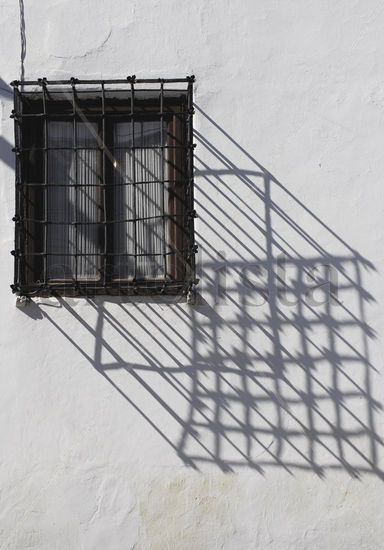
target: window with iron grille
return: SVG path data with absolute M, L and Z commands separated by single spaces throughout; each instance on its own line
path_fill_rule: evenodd
M 15 276 L 12 290 L 20 295 L 57 294 L 62 295 L 187 293 L 195 283 L 195 261 L 193 187 L 193 76 L 180 79 L 137 79 L 133 76 L 123 80 L 96 81 L 92 80 L 48 81 L 44 78 L 36 81 L 13 82 L 15 106 L 12 113 L 15 123 L 16 181 L 15 246 Z

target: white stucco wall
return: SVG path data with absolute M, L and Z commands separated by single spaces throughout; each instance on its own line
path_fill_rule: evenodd
M 384 233 L 383 229 L 384 119 L 384 4 L 378 0 L 301 1 L 223 0 L 47 1 L 25 0 L 26 78 L 112 78 L 135 74 L 139 77 L 196 76 L 196 224 L 201 283 L 199 304 L 192 308 L 181 301 L 97 299 L 40 300 L 22 310 L 15 307 L 15 297 L 11 294 L 14 198 L 10 81 L 20 75 L 19 7 L 17 0 L 1 0 L 1 144 L 1 272 L 0 547 L 5 549 L 72 550 L 139 550 L 262 549 L 371 550 L 383 548 L 383 421 Z M 320 277 L 325 270 L 327 265 L 337 280 L 337 300 Z M 254 283 L 243 281 L 247 272 Z

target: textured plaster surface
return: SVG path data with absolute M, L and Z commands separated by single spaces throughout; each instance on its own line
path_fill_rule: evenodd
M 181 301 L 97 299 L 38 300 L 21 311 L 11 293 L 14 198 L 10 81 L 20 75 L 20 26 L 18 1 L 1 0 L 0 67 L 0 221 L 1 225 L 0 412 L 0 547 L 5 549 L 68 550 L 251 550 L 374 550 L 383 548 L 383 406 L 384 248 L 383 244 L 384 102 L 384 4 L 378 0 L 300 1 L 155 0 L 129 1 L 24 0 L 26 49 L 25 77 L 159 77 L 196 75 L 196 239 L 199 245 L 200 299 L 193 308 Z

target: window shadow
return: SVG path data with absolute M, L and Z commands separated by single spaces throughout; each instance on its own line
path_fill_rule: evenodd
M 14 159 L 14 154 L 12 151 L 12 147 L 11 143 L 1 136 L 0 137 L 0 162 L 4 163 L 9 167 L 13 169 L 14 169 L 15 164 Z
M 213 463 L 226 472 L 246 466 L 262 473 L 275 466 L 293 474 L 296 469 L 310 470 L 321 476 L 334 469 L 345 470 L 355 477 L 368 473 L 383 477 L 380 461 L 383 443 L 376 427 L 382 406 L 375 398 L 373 389 L 377 372 L 371 361 L 371 343 L 376 334 L 367 324 L 366 310 L 375 300 L 366 287 L 365 280 L 375 269 L 371 262 L 352 248 L 214 121 L 196 105 L 203 127 L 209 126 L 210 141 L 200 132 L 194 133 L 198 144 L 196 157 L 197 199 L 196 209 L 200 216 L 197 240 L 201 248 L 199 267 L 201 281 L 199 301 L 192 307 L 176 300 L 153 299 L 90 299 L 87 303 L 96 319 L 96 325 L 86 321 L 71 300 L 60 300 L 60 305 L 75 322 L 73 332 L 65 331 L 50 310 L 41 305 L 42 314 L 115 389 L 174 451 L 185 464 L 197 469 Z M 134 388 L 139 388 L 164 414 L 157 416 L 136 397 Z M 86 352 L 81 340 L 85 330 L 95 346 L 92 354 Z M 128 379 L 124 385 L 114 373 L 126 369 Z M 239 165 L 239 158 L 244 159 L 244 167 Z M 235 153 L 235 162 L 227 150 Z

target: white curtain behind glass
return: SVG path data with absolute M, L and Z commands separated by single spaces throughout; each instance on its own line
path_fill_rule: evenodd
M 48 151 L 48 183 L 54 184 L 48 188 L 48 221 L 58 222 L 62 224 L 48 224 L 47 249 L 48 254 L 59 254 L 47 258 L 48 279 L 74 278 L 76 273 L 76 261 L 74 256 L 66 256 L 66 254 L 75 254 L 77 237 L 77 251 L 88 255 L 78 257 L 77 264 L 77 278 L 82 279 L 97 279 L 99 275 L 98 270 L 98 257 L 94 254 L 101 251 L 98 242 L 98 224 L 82 225 L 81 222 L 95 222 L 100 221 L 100 210 L 97 199 L 98 188 L 94 185 L 98 183 L 97 166 L 98 152 L 94 150 L 79 149 L 76 156 L 72 149 L 74 145 L 73 134 L 73 123 L 64 121 L 48 121 L 48 147 L 59 147 L 68 149 Z M 77 147 L 97 147 L 97 125 L 93 124 L 78 122 L 76 135 Z M 77 165 L 77 182 L 79 186 L 77 190 L 66 185 L 76 183 L 76 163 Z M 69 224 L 76 221 L 80 222 L 76 230 L 75 226 Z
M 161 148 L 161 133 L 159 121 L 136 121 L 134 125 L 134 140 L 132 138 L 132 126 L 130 122 L 116 123 L 114 127 L 114 145 L 122 148 L 115 150 L 116 167 L 115 171 L 114 220 L 123 220 L 137 218 L 152 218 L 136 221 L 136 253 L 138 254 L 136 262 L 136 277 L 141 278 L 151 278 L 164 277 L 166 267 L 163 256 L 164 250 L 163 204 L 168 205 L 168 192 L 167 187 L 162 180 L 167 179 L 166 164 L 163 160 Z M 120 254 L 135 254 L 135 221 L 114 224 L 114 251 Z M 114 278 L 129 278 L 134 276 L 134 256 L 115 256 L 114 269 Z M 134 141 L 135 148 L 134 154 L 130 149 L 124 149 L 132 146 Z M 166 127 L 164 123 L 163 128 L 165 144 Z M 120 185 L 125 182 L 129 185 Z M 136 186 L 132 185 L 135 180 Z

